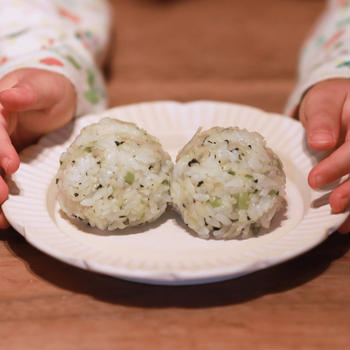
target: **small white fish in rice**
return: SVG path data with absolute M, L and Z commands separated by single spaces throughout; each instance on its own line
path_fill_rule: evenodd
M 165 211 L 170 200 L 170 173 L 173 167 L 170 157 L 162 148 L 160 144 L 155 138 L 133 124 L 119 121 L 115 119 L 105 118 L 99 122 L 85 127 L 80 134 L 65 152 L 61 155 L 60 166 L 56 178 L 58 189 L 58 200 L 62 210 L 70 217 L 78 219 L 102 230 L 114 230 L 154 221 Z
M 260 134 L 232 127 L 228 128 L 215 127 L 203 132 L 199 130 L 179 154 L 171 178 L 171 195 L 173 205 L 182 216 L 185 223 L 202 238 L 229 239 L 235 238 L 240 239 L 256 236 L 261 227 L 268 228 L 274 215 L 281 207 L 284 201 L 286 181 L 281 162 L 276 154 L 266 146 L 265 140 Z

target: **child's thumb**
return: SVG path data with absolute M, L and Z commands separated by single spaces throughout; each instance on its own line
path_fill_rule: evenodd
M 327 150 L 333 148 L 337 143 L 339 137 L 341 122 L 341 115 L 344 99 L 344 93 L 333 90 L 324 84 L 320 84 L 310 90 L 303 99 L 300 110 L 300 118 L 307 132 L 307 140 L 310 147 L 315 150 Z
M 24 85 L 19 83 L 14 86 L 1 92 L 0 93 L 0 102 L 5 110 L 12 112 L 16 112 L 34 109 L 34 107 L 37 102 L 37 95 L 33 88 L 29 86 Z
M 0 103 L 2 104 L 3 108 L 11 112 L 18 112 L 43 109 L 51 107 L 59 100 L 57 84 L 53 82 L 50 75 L 40 74 L 34 75 L 23 76 L 15 85 L 10 88 L 0 92 Z

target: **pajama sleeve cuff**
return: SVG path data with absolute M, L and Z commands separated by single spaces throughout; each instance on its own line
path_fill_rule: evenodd
M 302 99 L 308 90 L 316 84 L 326 80 L 334 79 L 339 78 L 350 79 L 350 58 L 346 57 L 342 58 L 340 57 L 334 62 L 330 64 L 328 63 L 317 68 L 312 71 L 308 78 L 298 84 L 288 101 L 285 108 L 285 114 L 293 116 L 299 105 Z

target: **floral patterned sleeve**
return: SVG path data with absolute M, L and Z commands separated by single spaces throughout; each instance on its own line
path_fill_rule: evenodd
M 0 0 L 0 78 L 15 70 L 23 68 L 39 68 L 59 73 L 65 76 L 72 82 L 76 89 L 78 97 L 77 116 L 105 109 L 107 105 L 107 101 L 105 83 L 97 63 L 100 59 L 108 43 L 111 23 L 107 0 Z
M 299 67 L 299 72 L 298 83 L 286 106 L 286 114 L 293 115 L 295 110 L 306 91 L 311 87 L 317 83 L 327 79 L 338 78 L 350 78 L 350 0 L 330 0 L 327 5 L 327 8 L 311 36 L 307 41 L 302 50 Z

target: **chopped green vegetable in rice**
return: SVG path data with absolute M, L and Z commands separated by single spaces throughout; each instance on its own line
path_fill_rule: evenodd
M 221 205 L 221 201 L 219 197 L 217 197 L 213 200 L 208 200 L 207 203 L 211 205 L 214 208 L 220 207 Z
M 132 185 L 135 180 L 135 175 L 131 172 L 127 172 L 127 173 L 124 178 L 124 181 L 130 185 Z
M 247 210 L 249 207 L 249 194 L 246 192 L 242 192 L 244 193 L 240 193 L 238 197 L 238 209 L 241 210 Z

